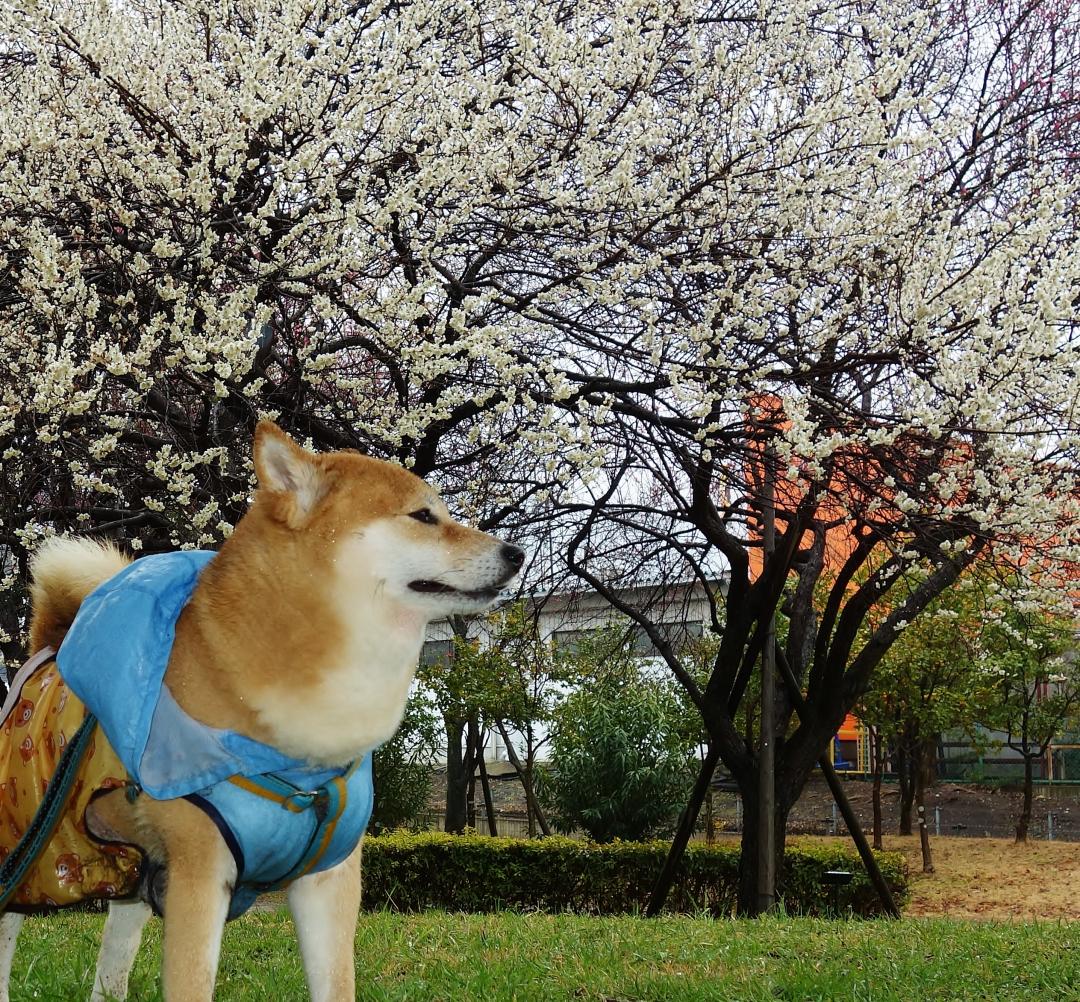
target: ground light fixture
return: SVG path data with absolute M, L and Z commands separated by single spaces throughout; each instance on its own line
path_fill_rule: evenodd
M 822 874 L 821 881 L 829 890 L 830 908 L 834 916 L 838 914 L 838 888 L 850 883 L 853 877 L 853 872 L 844 870 L 829 870 Z

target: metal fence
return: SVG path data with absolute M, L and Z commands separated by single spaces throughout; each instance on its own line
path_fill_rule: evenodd
M 1016 818 L 1011 802 L 1004 810 L 1000 804 L 968 804 L 940 803 L 931 795 L 927 803 L 926 820 L 930 833 L 935 836 L 1011 838 L 1015 836 Z M 1040 798 L 1034 806 L 1028 832 L 1028 838 L 1080 842 L 1080 802 L 1057 801 L 1052 803 Z M 797 803 L 788 816 L 787 834 L 846 835 L 848 830 L 834 802 L 824 805 L 816 801 L 810 804 Z M 714 835 L 739 834 L 742 830 L 742 806 L 737 794 L 722 794 L 713 796 L 712 823 Z M 894 794 L 883 801 L 883 829 L 885 834 L 895 834 L 899 827 L 898 799 Z M 865 801 L 851 805 L 861 826 L 868 835 L 873 825 L 872 807 Z M 987 799 L 1006 796 L 987 791 Z M 707 825 L 707 812 L 703 810 L 702 829 Z M 913 830 L 917 831 L 918 819 L 913 814 Z
M 959 807 L 949 803 L 932 803 L 927 806 L 926 819 L 931 835 L 938 837 L 987 837 L 1012 838 L 1015 834 L 1015 817 L 999 807 L 980 809 L 969 804 Z M 1037 800 L 1031 819 L 1028 838 L 1039 840 L 1080 841 L 1080 801 L 1074 804 L 1064 801 L 1048 804 Z M 847 835 L 846 826 L 835 805 L 816 802 L 797 803 L 789 816 L 787 830 L 788 835 Z M 711 806 L 702 809 L 695 841 L 707 841 L 710 822 L 713 838 L 739 836 L 742 831 L 742 804 L 737 794 L 714 794 Z M 496 834 L 503 837 L 528 838 L 528 827 L 523 814 L 496 812 Z M 899 815 L 895 795 L 883 802 L 883 827 L 886 835 L 898 832 Z M 418 826 L 425 830 L 444 830 L 445 813 L 433 811 L 420 816 Z M 872 811 L 867 803 L 853 803 L 853 808 L 864 831 L 869 835 L 872 827 Z M 485 835 L 490 834 L 486 812 L 479 810 L 476 815 L 475 831 Z M 913 829 L 917 831 L 918 820 L 913 818 Z M 580 832 L 571 837 L 582 837 Z

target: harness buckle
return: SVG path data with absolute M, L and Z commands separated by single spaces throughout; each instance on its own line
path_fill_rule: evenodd
M 325 820 L 329 812 L 329 796 L 325 787 L 317 790 L 297 791 L 285 797 L 283 803 L 287 805 L 292 805 L 292 809 L 298 810 L 313 809 L 319 823 Z

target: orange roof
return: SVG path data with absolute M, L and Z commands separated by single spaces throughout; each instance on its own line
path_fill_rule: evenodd
M 856 532 L 856 520 L 864 522 L 869 514 L 881 526 L 898 523 L 904 517 L 892 504 L 898 484 L 882 469 L 880 459 L 864 448 L 850 445 L 834 454 L 828 481 L 816 502 L 815 520 L 826 524 L 824 562 L 825 570 L 839 571 L 860 542 Z M 806 479 L 798 462 L 780 471 L 774 489 L 778 537 L 783 531 L 786 514 L 793 515 L 806 496 Z M 781 430 L 790 423 L 784 414 L 782 401 L 773 394 L 758 394 L 749 401 L 749 421 L 766 429 Z M 748 483 L 760 496 L 764 494 L 765 446 L 764 437 L 756 443 L 756 456 L 749 461 L 747 472 Z M 939 441 L 931 444 L 941 452 L 940 464 L 943 469 L 971 458 L 971 446 L 961 441 L 944 447 Z M 1051 540 L 1030 539 L 1020 541 L 1025 551 L 1020 561 L 1021 566 L 1032 560 L 1040 560 Z M 1060 584 L 1075 582 L 1080 576 L 1080 569 L 1073 566 L 1052 566 L 1044 559 L 1046 575 L 1055 577 Z M 757 577 L 763 565 L 763 548 L 751 547 L 748 554 L 751 579 Z M 959 491 L 948 498 L 937 498 L 942 511 L 963 499 L 964 491 Z M 750 522 L 751 537 L 760 539 L 763 526 Z M 812 533 L 805 533 L 799 548 L 809 547 L 813 541 Z M 913 450 L 928 446 L 913 436 L 909 447 Z
M 847 714 L 836 735 L 841 740 L 857 740 L 862 727 L 857 717 L 853 713 Z

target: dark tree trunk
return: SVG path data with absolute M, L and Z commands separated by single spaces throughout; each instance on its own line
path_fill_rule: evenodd
M 534 754 L 530 748 L 527 756 L 523 772 L 520 776 L 525 793 L 527 810 L 528 834 L 530 838 L 535 837 L 537 825 L 544 837 L 552 835 L 550 825 L 536 795 L 534 778 L 535 770 Z
M 497 825 L 491 789 L 485 761 L 483 734 L 477 748 L 477 766 L 481 783 L 490 836 L 494 837 L 498 835 Z
M 467 825 L 467 799 L 468 777 L 462 752 L 462 740 L 466 723 L 458 719 L 447 717 L 445 721 L 447 740 L 446 794 L 444 827 L 446 832 L 461 833 Z
M 900 742 L 898 752 L 898 767 L 897 771 L 900 794 L 900 812 L 899 835 L 912 835 L 912 817 L 915 794 L 915 774 L 912 750 L 909 742 L 905 739 Z
M 1021 811 L 1016 824 L 1016 843 L 1026 842 L 1032 813 L 1033 799 L 1033 756 L 1024 753 L 1024 785 Z
M 938 778 L 939 770 L 939 755 L 940 735 L 920 743 L 919 765 L 921 770 L 919 778 L 924 792 L 932 788 Z
M 475 800 L 476 776 L 476 767 L 479 739 L 479 733 L 475 717 L 468 721 L 465 761 L 465 770 L 467 778 L 466 808 L 467 824 L 470 829 L 476 830 L 476 804 Z
M 881 796 L 885 759 L 885 753 L 880 734 L 876 729 L 871 730 L 873 782 L 872 791 L 873 823 L 873 849 L 882 850 L 883 821 Z
M 740 876 L 737 907 L 737 913 L 741 916 L 753 916 L 759 914 L 758 860 L 759 825 L 757 792 L 756 788 L 742 790 L 744 808 L 740 863 Z M 790 808 L 778 791 L 773 818 L 775 829 L 775 868 L 777 889 L 783 885 L 783 862 L 787 818 Z
M 653 891 L 646 914 L 651 917 L 660 912 L 693 827 L 702 801 L 707 795 L 711 776 L 718 758 L 714 750 L 709 749 L 693 792 L 684 812 L 663 869 Z M 743 823 L 742 860 L 751 859 L 750 865 L 740 865 L 739 914 L 756 914 L 759 905 L 757 839 L 758 826 L 756 772 L 747 774 L 748 782 L 740 787 L 744 806 Z M 821 757 L 819 763 L 857 847 L 871 881 L 879 893 L 884 914 L 899 918 L 899 912 L 873 856 L 828 757 Z M 786 821 L 791 808 L 805 784 L 810 769 L 788 763 L 788 770 L 779 769 L 777 778 L 775 822 L 776 826 L 776 853 L 775 864 L 778 886 L 781 879 Z
M 817 729 L 806 734 L 800 744 L 787 744 L 787 754 L 777 755 L 775 775 L 775 808 L 773 813 L 775 854 L 773 861 L 777 887 L 781 886 L 787 816 L 805 786 L 816 759 L 823 772 L 871 879 L 881 898 L 883 911 L 893 917 L 899 917 L 899 912 L 828 757 L 819 755 L 833 733 L 832 725 L 820 724 Z M 757 914 L 761 897 L 758 885 L 759 772 L 753 760 L 728 744 L 732 758 L 724 760 L 738 780 L 743 804 L 743 828 L 738 907 L 739 914 Z M 709 790 L 709 781 L 719 759 L 720 738 L 713 736 L 690 800 L 682 815 L 670 852 L 652 893 L 646 915 L 653 916 L 659 913 L 696 820 L 699 809 Z M 777 667 L 786 688 L 788 706 L 806 723 L 808 714 L 805 700 L 782 650 L 777 646 Z

